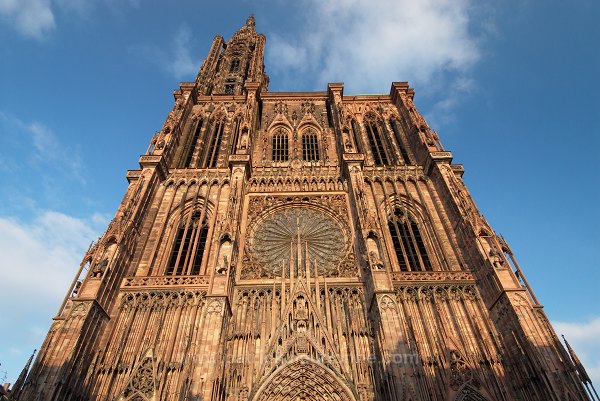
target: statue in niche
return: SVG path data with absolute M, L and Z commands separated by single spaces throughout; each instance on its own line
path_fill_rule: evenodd
M 347 152 L 351 152 L 352 150 L 352 144 L 349 137 L 349 133 L 347 128 L 342 129 L 343 139 L 345 150 Z
M 371 250 L 369 253 L 369 262 L 372 269 L 373 270 L 381 270 L 385 267 L 384 266 L 383 262 L 379 256 L 375 251 Z
M 108 264 L 108 260 L 106 258 L 96 263 L 93 268 L 91 272 L 91 277 L 94 278 L 100 278 L 103 274 Z
M 500 255 L 494 248 L 491 248 L 489 252 L 489 258 L 494 268 L 502 268 L 504 263 L 501 256 Z
M 224 255 L 221 264 L 217 266 L 216 273 L 220 275 L 224 275 L 227 271 L 228 267 L 228 260 L 227 255 Z
M 248 146 L 248 130 L 247 128 L 243 128 L 242 131 L 242 135 L 240 143 L 240 149 L 242 150 L 246 150 Z
M 308 318 L 308 311 L 306 307 L 305 301 L 301 298 L 299 298 L 298 301 L 296 309 L 296 320 L 307 320 Z

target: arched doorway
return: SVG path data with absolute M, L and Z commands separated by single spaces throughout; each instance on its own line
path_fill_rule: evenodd
M 319 363 L 303 356 L 293 360 L 275 371 L 260 385 L 252 398 L 253 401 L 356 401 L 356 397 L 347 385 L 333 371 Z

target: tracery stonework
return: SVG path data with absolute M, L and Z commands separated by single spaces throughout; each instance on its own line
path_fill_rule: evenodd
M 413 104 L 414 91 L 404 82 L 393 82 L 389 95 L 345 95 L 342 83 L 329 83 L 326 92 L 270 92 L 264 64 L 265 37 L 257 32 L 252 16 L 227 42 L 217 35 L 195 81 L 180 83 L 172 110 L 140 159 L 140 169 L 127 172 L 129 187 L 107 231 L 88 250 L 26 381 L 15 384 L 12 399 L 46 401 L 114 400 L 129 401 L 269 401 L 588 400 L 580 372 L 561 345 L 505 241 L 497 237 L 476 206 L 461 178 L 463 171 Z

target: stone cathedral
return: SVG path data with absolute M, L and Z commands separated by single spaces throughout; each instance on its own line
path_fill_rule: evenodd
M 128 189 L 112 221 L 100 239 L 89 248 L 30 371 L 13 389 L 12 398 L 21 401 L 374 401 L 465 400 L 478 401 L 589 400 L 588 379 L 577 358 L 562 346 L 506 242 L 496 234 L 478 210 L 462 180 L 463 166 L 452 162 L 452 156 L 413 105 L 414 90 L 404 82 L 394 82 L 388 95 L 346 95 L 342 83 L 331 83 L 320 92 L 270 92 L 264 64 L 265 36 L 256 32 L 253 16 L 227 41 L 217 35 L 194 82 L 183 82 L 174 93 L 174 106 L 134 170 L 127 171 Z

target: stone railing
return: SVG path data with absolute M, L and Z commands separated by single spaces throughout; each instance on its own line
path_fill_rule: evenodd
M 129 277 L 125 277 L 122 284 L 122 289 L 145 288 L 183 287 L 206 287 L 209 283 L 209 276 L 131 276 Z
M 411 282 L 439 282 L 443 281 L 452 282 L 466 282 L 464 281 L 474 282 L 474 277 L 470 272 L 458 271 L 428 271 L 422 272 L 391 272 L 393 282 L 394 281 Z

